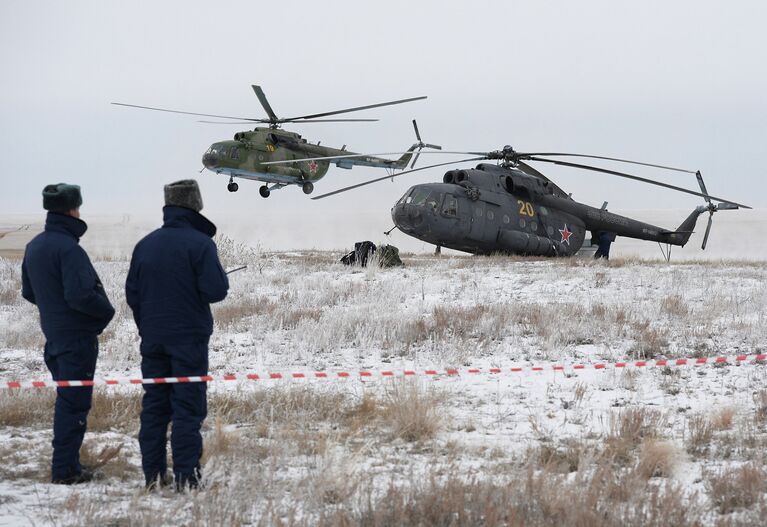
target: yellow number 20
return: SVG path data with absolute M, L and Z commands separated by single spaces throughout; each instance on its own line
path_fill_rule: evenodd
M 535 213 L 534 209 L 531 203 L 521 200 L 517 200 L 520 207 L 520 211 L 519 212 L 521 216 L 525 216 L 534 217 Z

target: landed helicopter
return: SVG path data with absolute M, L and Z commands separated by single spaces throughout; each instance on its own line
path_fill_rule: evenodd
M 665 258 L 670 259 L 672 246 L 683 246 L 688 242 L 700 215 L 709 212 L 709 219 L 701 247 L 705 249 L 711 228 L 714 211 L 752 207 L 708 194 L 701 172 L 610 157 L 563 153 L 518 153 L 509 145 L 502 149 L 490 152 L 423 152 L 433 154 L 470 154 L 478 157 L 426 166 L 398 173 L 395 177 L 426 169 L 458 163 L 481 160 L 496 160 L 499 164 L 481 163 L 471 169 L 450 170 L 444 174 L 442 182 L 414 185 L 398 200 L 390 211 L 396 229 L 425 242 L 461 251 L 478 254 L 504 253 L 539 256 L 572 256 L 583 246 L 590 230 L 592 244 L 598 241 L 599 248 L 594 256 L 608 257 L 611 243 L 619 236 L 658 242 Z M 702 197 L 707 204 L 699 206 L 674 230 L 666 229 L 606 211 L 607 202 L 597 208 L 578 202 L 549 179 L 524 161 L 546 162 L 630 179 Z M 597 159 L 645 166 L 695 174 L 700 188 L 700 192 L 617 171 L 549 158 L 566 156 Z M 346 187 L 311 199 L 319 199 L 390 178 L 385 177 Z
M 114 105 L 189 115 L 237 120 L 235 122 L 219 121 L 200 121 L 215 124 L 241 124 L 266 123 L 269 127 L 257 127 L 250 131 L 237 132 L 232 140 L 220 141 L 211 145 L 202 157 L 203 167 L 217 174 L 229 176 L 228 191 L 235 192 L 240 188 L 233 178 L 239 178 L 264 182 L 258 191 L 262 197 L 267 198 L 273 190 L 290 185 L 300 186 L 305 194 L 313 193 L 314 183 L 326 176 L 330 163 L 326 161 L 305 160 L 305 158 L 341 156 L 352 153 L 346 150 L 346 145 L 339 149 L 310 143 L 299 134 L 279 129 L 283 123 L 350 122 L 374 122 L 378 119 L 322 119 L 324 117 L 427 99 L 423 96 L 289 118 L 278 118 L 260 86 L 251 86 L 269 118 L 245 118 L 189 112 L 113 102 Z M 395 160 L 363 155 L 340 159 L 335 163 L 338 168 L 350 169 L 357 165 L 384 168 L 391 174 L 393 170 L 401 170 L 407 167 L 414 153 L 426 148 L 441 149 L 438 145 L 427 144 L 422 141 L 417 126 L 413 120 L 417 141 Z M 266 163 L 270 161 L 284 161 L 284 165 L 274 166 Z

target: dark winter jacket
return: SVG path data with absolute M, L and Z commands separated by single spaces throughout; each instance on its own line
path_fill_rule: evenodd
M 22 268 L 22 297 L 38 306 L 42 330 L 47 340 L 54 342 L 66 342 L 100 334 L 113 317 L 115 312 L 107 297 L 101 282 L 86 253 L 79 244 L 79 239 L 87 230 L 86 222 L 67 215 L 48 212 L 44 232 L 35 237 L 26 247 Z
M 126 300 L 131 308 L 142 339 L 146 342 L 172 344 L 189 343 L 208 339 L 212 333 L 213 321 L 209 304 L 223 300 L 228 293 L 228 279 L 219 260 L 215 243 L 211 238 L 215 235 L 216 227 L 202 215 L 192 210 L 181 207 L 165 206 L 164 211 L 164 225 L 140 241 L 135 247 L 126 284 Z

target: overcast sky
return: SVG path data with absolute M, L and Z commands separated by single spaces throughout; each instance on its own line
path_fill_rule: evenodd
M 356 114 L 381 119 L 380 123 L 291 125 L 309 140 L 365 152 L 400 150 L 414 141 L 410 120 L 417 117 L 424 139 L 451 149 L 494 149 L 510 143 L 518 150 L 558 150 L 618 156 L 703 170 L 709 192 L 762 208 L 767 205 L 763 157 L 767 135 L 767 4 L 762 2 L 648 1 L 359 2 L 225 2 L 3 1 L 0 5 L 0 171 L 4 184 L 0 206 L 5 213 L 39 211 L 41 187 L 60 180 L 82 184 L 86 213 L 154 211 L 162 205 L 162 184 L 194 176 L 202 183 L 207 215 L 240 213 L 288 224 L 317 217 L 347 221 L 350 213 L 368 212 L 387 224 L 390 205 L 414 183 L 440 180 L 444 169 L 429 170 L 333 198 L 311 202 L 297 187 L 280 190 L 264 201 L 258 194 L 258 183 L 241 182 L 238 194 L 226 192 L 227 178 L 200 171 L 202 154 L 211 143 L 230 137 L 243 126 L 199 124 L 194 117 L 111 107 L 111 100 L 191 111 L 260 117 L 264 114 L 249 85 L 261 84 L 278 116 L 322 111 L 426 94 L 428 100 Z M 577 199 L 598 206 L 607 199 L 612 209 L 690 209 L 699 203 L 696 198 L 597 175 L 544 165 L 539 167 Z M 320 193 L 384 174 L 371 168 L 333 169 L 315 188 Z M 640 174 L 695 188 L 694 176 L 639 170 Z

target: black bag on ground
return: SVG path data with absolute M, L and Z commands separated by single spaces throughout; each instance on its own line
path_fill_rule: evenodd
M 341 263 L 348 265 L 358 265 L 363 267 L 367 266 L 369 258 L 376 252 L 376 245 L 370 241 L 355 242 L 355 250 L 341 257 Z

